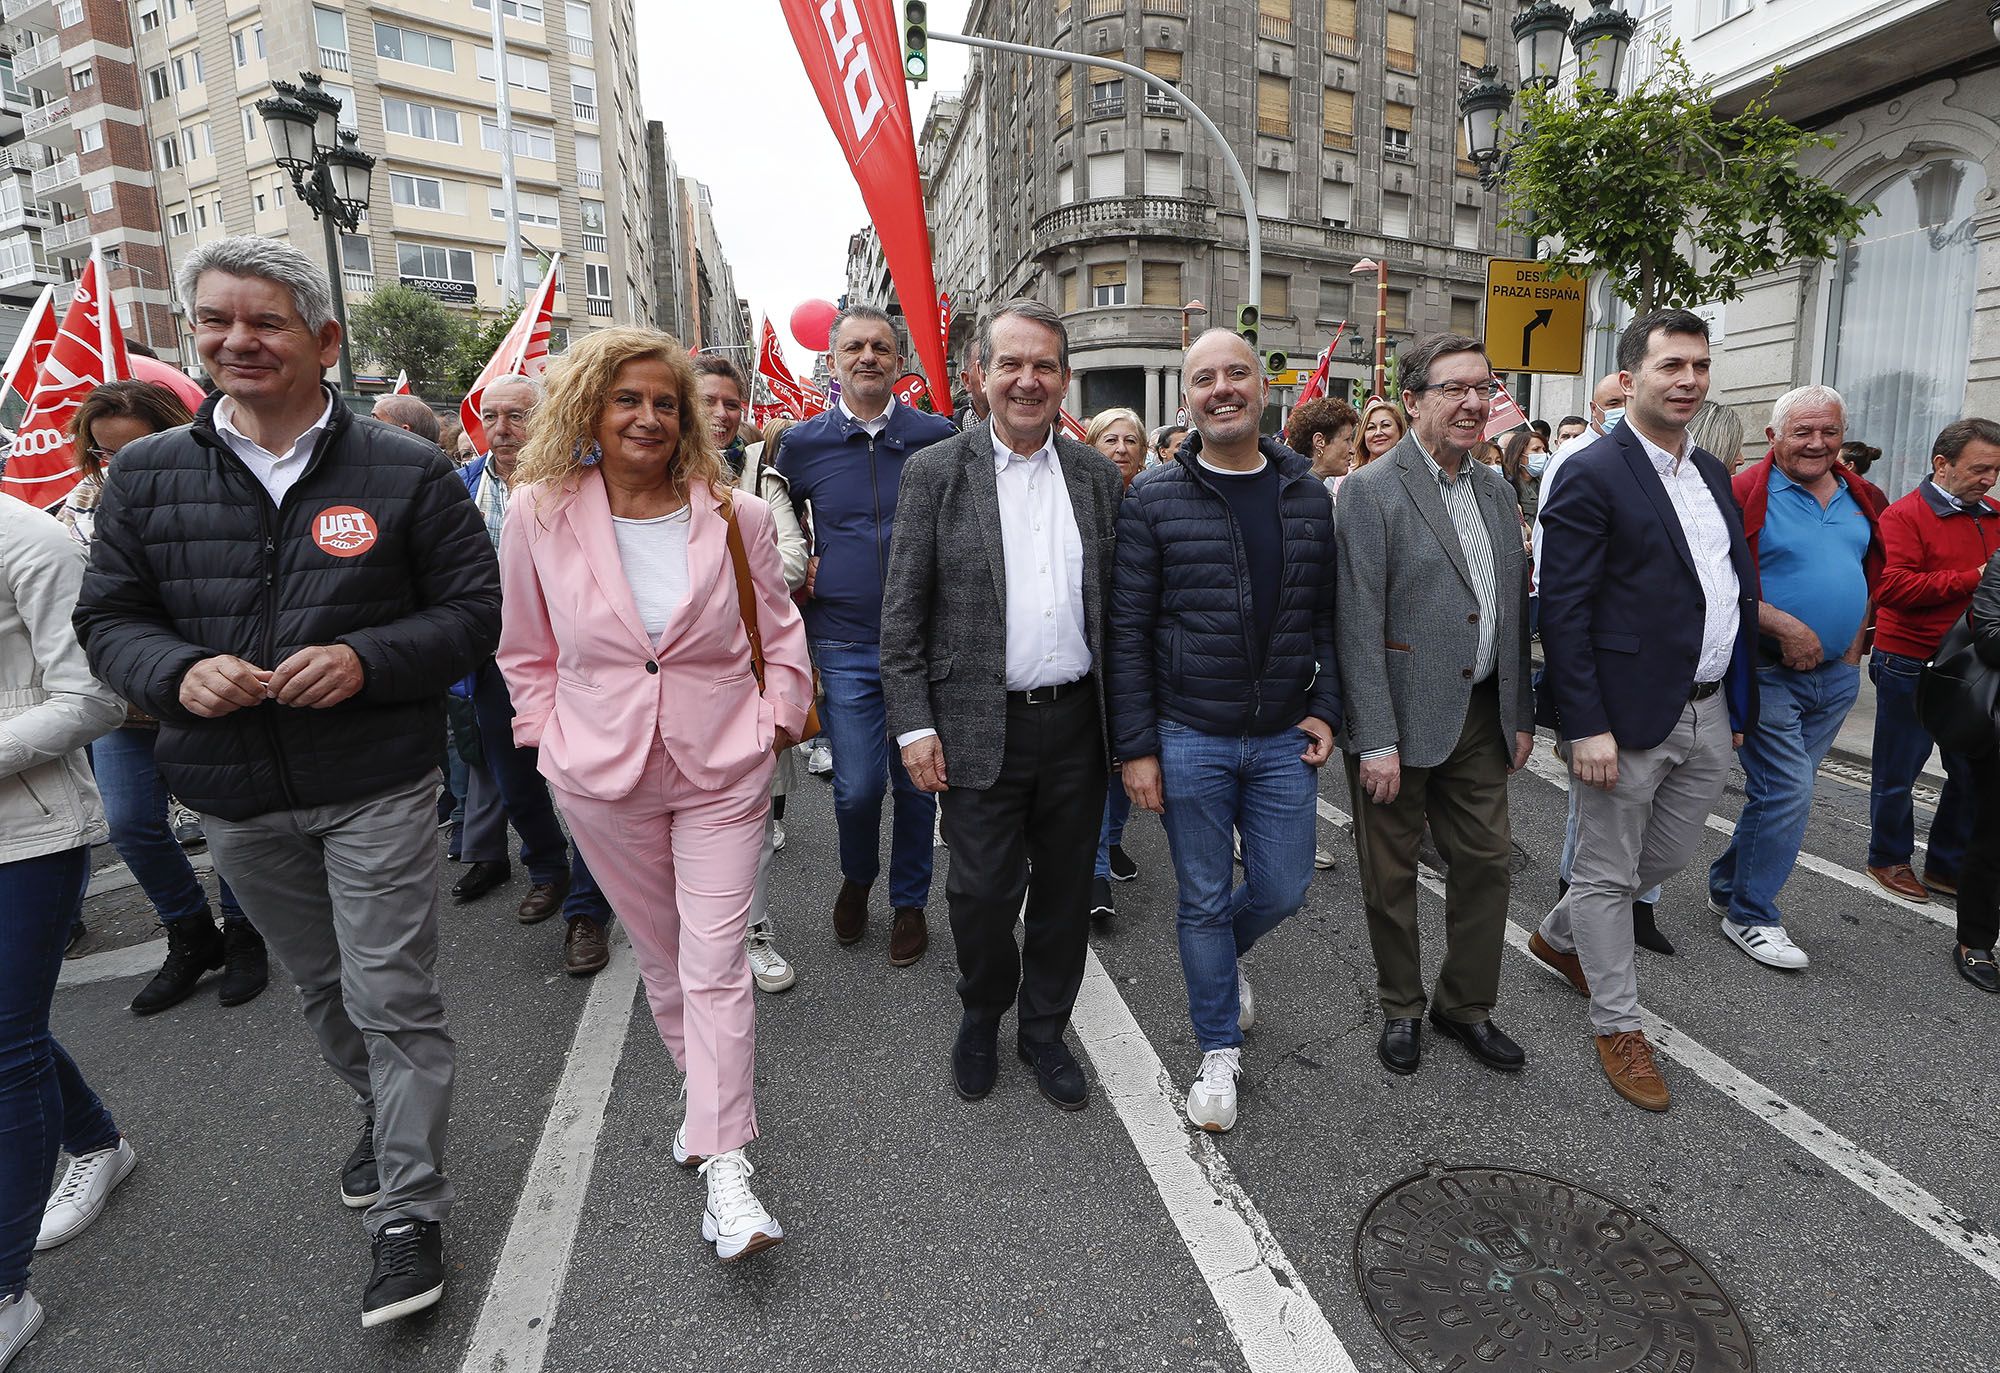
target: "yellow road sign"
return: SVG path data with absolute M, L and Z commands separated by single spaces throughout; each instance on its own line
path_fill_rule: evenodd
M 1565 273 L 1545 279 L 1543 262 L 1502 259 L 1489 260 L 1484 340 L 1492 367 L 1497 372 L 1580 374 L 1584 364 L 1586 278 Z
M 1301 369 L 1289 369 L 1269 375 L 1269 383 L 1273 386 L 1293 386 L 1300 385 L 1310 375 L 1309 371 Z

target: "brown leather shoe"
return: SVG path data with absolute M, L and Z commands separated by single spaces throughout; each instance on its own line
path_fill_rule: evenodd
M 833 907 L 833 926 L 838 942 L 845 945 L 856 943 L 863 937 L 867 921 L 870 886 L 844 879 Z
M 909 967 L 922 958 L 928 947 L 928 932 L 926 918 L 923 909 L 910 907 L 899 907 L 895 909 L 889 948 L 889 963 L 896 967 Z
M 1582 996 L 1589 997 L 1588 984 L 1578 956 L 1573 952 L 1566 953 L 1556 950 L 1537 930 L 1530 934 L 1528 948 L 1531 955 L 1562 974 L 1574 989 Z
M 1670 1094 L 1655 1062 L 1652 1049 L 1641 1030 L 1596 1036 L 1596 1045 L 1605 1074 L 1616 1092 L 1629 1102 L 1646 1110 L 1658 1112 L 1668 1110 Z
M 580 916 L 568 922 L 564 945 L 564 971 L 571 976 L 590 976 L 600 971 L 607 965 L 609 956 L 608 943 L 605 931 L 597 922 L 586 916 Z
M 1920 904 L 1927 903 L 1930 897 L 1924 885 L 1907 862 L 1886 867 L 1865 867 L 1866 873 L 1890 894 L 1907 901 Z
M 1958 884 L 1956 875 L 1948 876 L 1935 872 L 1927 865 L 1920 879 L 1922 886 L 1930 892 L 1955 899 L 1958 895 Z
M 533 884 L 518 908 L 517 919 L 522 925 L 532 925 L 544 921 L 559 910 L 569 891 L 569 883 L 565 880 L 560 882 Z

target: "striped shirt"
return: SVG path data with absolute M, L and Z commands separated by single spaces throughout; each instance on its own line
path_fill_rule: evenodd
M 1480 510 L 1472 457 L 1462 457 L 1456 477 L 1449 474 L 1419 445 L 1431 473 L 1438 482 L 1445 507 L 1453 525 L 1468 570 L 1479 609 L 1477 654 L 1472 680 L 1483 681 L 1496 669 L 1497 580 L 1494 551 L 1488 527 Z
M 1627 422 L 1639 439 L 1676 512 L 1702 588 L 1705 603 L 1701 649 L 1695 673 L 1696 684 L 1718 683 L 1726 675 L 1735 647 L 1740 624 L 1740 584 L 1731 557 L 1731 538 L 1726 520 L 1710 487 L 1695 464 L 1687 457 L 1668 452 Z M 1684 438 L 1683 449 L 1691 453 L 1692 443 Z

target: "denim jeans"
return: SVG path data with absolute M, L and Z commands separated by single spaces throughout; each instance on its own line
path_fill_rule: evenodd
M 922 908 L 927 904 L 932 875 L 937 805 L 935 796 L 918 789 L 891 748 L 881 687 L 878 644 L 817 640 L 811 646 L 824 692 L 823 725 L 833 753 L 833 786 L 841 873 L 847 880 L 870 886 L 880 873 L 880 825 L 884 790 L 894 792 L 889 892 L 892 906 Z
M 1108 779 L 1094 872 L 1095 878 L 1110 879 L 1109 851 L 1112 846 L 1121 845 L 1124 831 L 1131 811 L 1131 802 L 1122 784 L 1121 774 L 1113 767 Z
M 88 846 L 0 865 L 0 1299 L 22 1291 L 27 1283 L 30 1260 L 60 1152 L 85 1153 L 113 1146 L 119 1137 L 116 1125 L 48 1028 L 68 928 L 79 912 L 90 869 Z
M 1757 728 L 1746 735 L 1737 756 L 1745 775 L 1746 798 L 1730 843 L 1708 872 L 1711 900 L 1728 908 L 1730 919 L 1740 925 L 1781 926 L 1783 917 L 1774 900 L 1792 872 L 1805 837 L 1816 775 L 1858 693 L 1860 667 L 1835 660 L 1803 673 L 1779 666 L 1760 669 L 1756 675 L 1759 703 Z
M 1237 961 L 1258 939 L 1301 907 L 1312 879 L 1317 819 L 1317 771 L 1301 759 L 1310 737 L 1296 728 L 1262 736 L 1207 735 L 1167 718 L 1157 722 L 1166 830 L 1178 885 L 1177 934 L 1192 1023 L 1201 1052 L 1239 1046 Z M 1235 886 L 1233 838 L 1242 838 L 1244 884 Z
M 1911 788 L 1936 744 L 1917 720 L 1914 703 L 1922 660 L 1877 650 L 1871 655 L 1870 678 L 1876 688 L 1875 730 L 1871 758 L 1870 838 L 1866 865 L 1881 868 L 1910 863 L 1914 850 L 1914 815 Z M 1968 760 L 1947 751 L 1941 755 L 1947 778 L 1931 825 L 1925 869 L 1943 877 L 1957 877 L 1974 821 Z
M 102 797 L 112 845 L 150 900 L 162 924 L 207 912 L 207 897 L 199 879 L 168 824 L 168 789 L 155 761 L 156 729 L 126 726 L 98 738 L 89 747 L 89 755 Z M 246 917 L 218 867 L 219 903 L 225 921 L 241 921 Z
M 507 816 L 521 840 L 521 858 L 533 884 L 558 884 L 567 879 L 570 886 L 561 911 L 565 922 L 586 916 L 607 929 L 614 914 L 579 852 L 563 835 L 546 782 L 538 771 L 538 750 L 514 745 L 512 726 L 514 711 L 503 674 L 490 660 L 476 674 L 474 701 L 484 765 L 500 793 Z

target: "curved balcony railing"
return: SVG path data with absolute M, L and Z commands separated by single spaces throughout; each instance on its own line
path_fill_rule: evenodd
M 1062 206 L 1042 216 L 1035 224 L 1034 240 L 1044 247 L 1066 242 L 1146 232 L 1158 225 L 1205 225 L 1213 222 L 1214 206 L 1204 201 L 1162 196 L 1130 196 L 1086 200 Z

